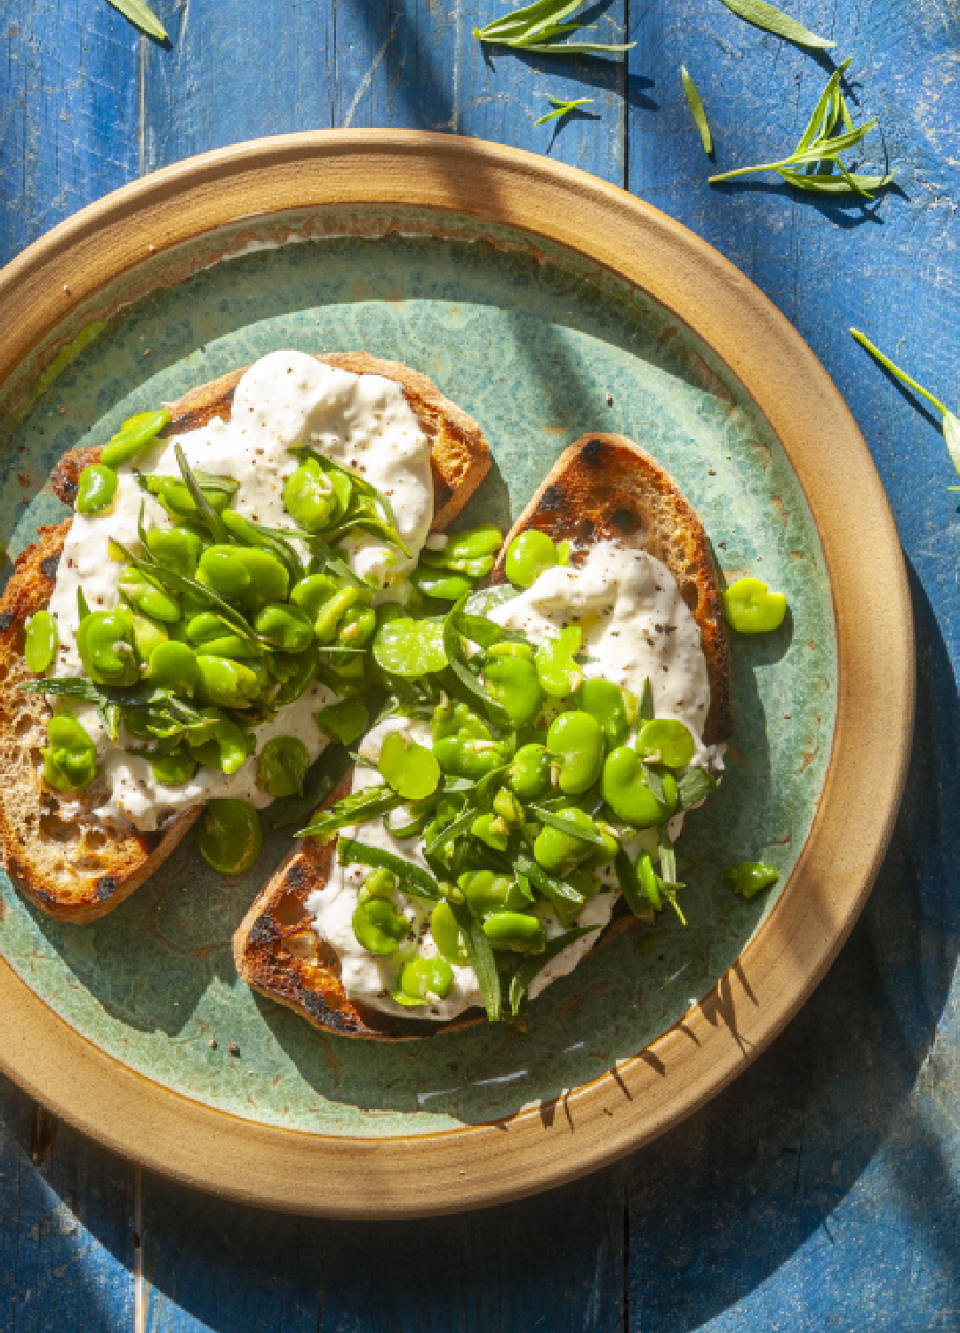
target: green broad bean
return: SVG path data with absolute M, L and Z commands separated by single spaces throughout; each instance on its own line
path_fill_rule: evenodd
M 86 674 L 97 683 L 119 686 L 136 684 L 140 675 L 135 646 L 133 618 L 132 613 L 124 607 L 110 611 L 94 611 L 80 620 L 77 636 L 78 651 Z
M 519 826 L 523 821 L 523 810 L 515 795 L 506 787 L 500 787 L 494 796 L 492 803 L 493 810 L 510 827 Z
M 470 581 L 487 576 L 493 568 L 496 559 L 491 555 L 472 558 L 452 558 L 425 548 L 421 553 L 421 568 L 438 570 L 462 575 Z
M 545 693 L 553 697 L 561 698 L 572 694 L 580 684 L 583 673 L 574 659 L 582 644 L 582 631 L 580 625 L 571 625 L 560 631 L 559 635 L 539 647 L 535 654 L 535 663 L 541 687 Z
M 136 611 L 155 620 L 171 623 L 175 623 L 181 618 L 181 608 L 178 599 L 161 588 L 136 569 L 129 566 L 120 572 L 119 590 Z
M 372 870 L 366 877 L 358 895 L 359 901 L 364 902 L 373 897 L 391 899 L 398 886 L 398 878 L 393 872 L 384 867 L 379 867 Z
M 152 653 L 158 646 L 170 641 L 166 628 L 161 624 L 145 616 L 134 614 L 133 619 L 134 641 L 137 653 L 142 663 L 147 664 Z
M 216 710 L 209 710 L 210 716 L 209 734 L 204 734 L 201 742 L 196 744 L 188 740 L 189 747 L 199 762 L 213 769 L 218 769 L 228 776 L 237 771 L 251 754 L 251 743 L 246 734 L 232 721 Z
M 116 471 L 111 467 L 101 463 L 86 466 L 80 473 L 77 484 L 76 509 L 81 515 L 90 516 L 104 512 L 113 504 L 119 481 Z
M 96 776 L 97 764 L 97 750 L 95 744 L 77 718 L 72 713 L 60 713 L 51 717 L 47 724 L 48 746 L 40 749 L 44 761 L 43 774 L 47 785 L 65 794 L 77 793 L 89 787 Z
M 314 634 L 321 644 L 330 644 L 336 639 L 342 619 L 358 598 L 359 590 L 351 585 L 340 589 L 329 599 L 321 605 L 314 619 Z
M 59 646 L 57 623 L 53 614 L 45 609 L 40 609 L 27 621 L 25 631 L 24 658 L 28 669 L 36 674 L 43 674 L 53 663 Z
M 613 682 L 600 678 L 587 677 L 583 680 L 579 694 L 579 707 L 597 720 L 603 730 L 607 746 L 610 750 L 624 743 L 629 732 L 630 724 L 623 691 Z
M 506 852 L 509 842 L 510 830 L 504 819 L 498 814 L 491 812 L 484 812 L 476 817 L 470 827 L 470 833 L 495 851 Z
M 430 928 L 432 936 L 440 955 L 450 964 L 464 967 L 469 961 L 469 956 L 463 944 L 458 924 L 451 908 L 447 902 L 436 903 L 431 915 Z
M 382 957 L 395 953 L 400 943 L 410 931 L 410 923 L 386 898 L 372 897 L 366 901 L 359 903 L 352 916 L 352 928 L 358 943 L 369 952 Z
M 331 599 L 338 591 L 338 584 L 327 575 L 317 573 L 310 575 L 296 582 L 290 590 L 289 601 L 305 612 L 312 622 L 316 619 L 321 607 Z
M 442 771 L 449 774 L 475 780 L 480 778 L 505 764 L 508 757 L 505 750 L 499 743 L 467 734 L 460 733 L 440 739 L 434 744 L 433 753 Z
M 198 768 L 197 760 L 187 751 L 178 750 L 168 755 L 159 757 L 152 762 L 151 768 L 154 779 L 161 784 L 171 787 L 185 784 L 195 776 Z
M 304 742 L 292 735 L 280 735 L 272 738 L 264 746 L 257 759 L 257 785 L 275 798 L 302 794 L 304 778 L 310 765 L 310 754 Z
M 739 633 L 754 634 L 770 632 L 779 628 L 785 617 L 787 606 L 785 594 L 770 591 L 766 583 L 756 578 L 746 577 L 737 580 L 723 591 L 724 614 L 728 624 Z
M 188 578 L 194 577 L 202 548 L 202 543 L 198 534 L 184 527 L 175 526 L 167 528 L 154 528 L 146 533 L 146 546 L 157 563 Z
M 773 867 L 763 862 L 741 862 L 723 871 L 723 877 L 732 887 L 736 893 L 746 899 L 750 899 L 758 893 L 776 883 L 779 877 L 778 871 Z
M 644 722 L 636 738 L 636 748 L 641 757 L 649 763 L 657 763 L 672 769 L 681 769 L 686 767 L 694 757 L 696 746 L 695 739 L 687 727 L 679 720 L 664 718 Z
M 214 591 L 226 601 L 244 611 L 255 611 L 272 602 L 282 602 L 286 600 L 289 587 L 289 574 L 282 562 L 268 551 L 258 548 L 214 544 L 204 549 L 197 567 L 197 580 Z
M 360 604 L 355 604 L 346 611 L 341 620 L 334 645 L 330 648 L 329 657 L 331 664 L 342 669 L 354 665 L 359 661 L 362 668 L 363 663 L 354 650 L 362 647 L 370 641 L 376 629 L 376 614 L 372 607 Z
M 372 652 L 377 665 L 386 673 L 410 679 L 416 679 L 445 669 L 448 660 L 443 642 L 443 627 L 441 621 L 434 619 L 397 618 L 380 625 L 374 638 Z
M 461 597 L 473 590 L 473 581 L 466 576 L 458 573 L 433 570 L 429 568 L 417 568 L 410 576 L 412 583 L 426 596 L 441 601 L 451 603 L 459 601 Z
M 176 522 L 196 520 L 199 512 L 198 507 L 187 485 L 181 480 L 171 477 L 159 477 L 151 480 L 148 484 L 149 492 L 155 495 L 159 503 Z M 201 482 L 200 489 L 212 509 L 218 513 L 225 509 L 231 497 L 232 491 L 229 486 L 217 485 L 206 485 Z
M 528 589 L 542 572 L 558 563 L 558 552 L 555 544 L 548 534 L 532 528 L 519 534 L 508 546 L 505 561 L 506 578 L 515 586 Z
M 203 701 L 222 707 L 245 708 L 260 697 L 266 685 L 265 670 L 259 663 L 254 664 L 201 652 L 196 656 L 197 674 L 197 694 Z
M 157 411 L 141 413 L 129 418 L 123 422 L 120 429 L 107 443 L 101 452 L 100 464 L 113 468 L 129 463 L 149 447 L 153 447 L 156 436 L 169 422 L 169 413 L 164 409 Z
M 660 881 L 653 864 L 652 858 L 649 852 L 641 851 L 635 865 L 635 869 L 638 880 L 645 895 L 655 911 L 661 910 L 663 903 L 660 891 Z
M 515 753 L 508 769 L 506 777 L 507 784 L 521 801 L 534 800 L 546 794 L 551 786 L 551 765 L 549 756 L 545 747 L 535 742 L 521 746 Z
M 526 954 L 538 954 L 543 952 L 546 946 L 546 936 L 543 923 L 537 916 L 522 912 L 500 911 L 489 915 L 482 921 L 482 929 L 495 950 L 516 952 Z
M 322 470 L 316 459 L 310 458 L 294 470 L 285 482 L 283 490 L 283 502 L 288 512 L 299 526 L 313 533 L 319 533 L 332 524 L 337 512 L 339 502 L 330 476 Z
M 442 702 L 435 706 L 431 721 L 431 729 L 433 741 L 456 735 L 473 737 L 488 740 L 492 740 L 492 734 L 484 719 L 470 709 L 469 705 L 459 701 L 455 702 L 445 695 Z
M 436 756 L 429 749 L 411 741 L 399 731 L 390 731 L 383 739 L 377 769 L 390 786 L 406 800 L 420 800 L 432 794 L 437 788 L 440 778 L 440 769 Z
M 604 760 L 604 733 L 598 721 L 590 714 L 581 710 L 571 710 L 556 717 L 547 731 L 546 744 L 551 756 L 559 765 L 558 785 L 563 794 L 576 795 L 584 793 L 600 778 Z
M 400 975 L 399 988 L 403 995 L 415 1000 L 429 1001 L 430 998 L 442 999 L 447 996 L 453 984 L 453 973 L 450 965 L 443 957 L 429 958 L 418 957 L 407 962 Z
M 344 745 L 350 745 L 369 729 L 370 718 L 368 706 L 361 699 L 346 699 L 327 706 L 313 716 L 319 729 L 332 739 Z
M 253 624 L 258 634 L 272 646 L 288 653 L 301 653 L 314 643 L 313 623 L 301 608 L 280 603 L 269 603 L 256 614 Z
M 239 874 L 253 866 L 262 848 L 262 830 L 257 810 L 246 801 L 230 798 L 212 800 L 207 803 L 197 838 L 198 851 L 213 869 L 226 874 Z
M 488 660 L 484 668 L 484 683 L 489 693 L 504 709 L 515 727 L 522 727 L 533 721 L 539 714 L 543 701 L 543 696 L 536 668 L 532 662 L 522 657 L 507 656 Z
M 428 545 L 426 549 L 432 557 L 448 560 L 466 560 L 494 556 L 499 550 L 503 541 L 502 530 L 491 524 L 484 524 L 471 529 L 464 530 L 447 536 L 442 546 Z
M 517 879 L 488 870 L 462 872 L 457 881 L 457 887 L 475 915 L 483 916 L 496 911 L 522 911 L 531 905 L 532 895 L 524 889 Z
M 669 817 L 671 810 L 669 799 L 661 803 L 646 781 L 641 758 L 631 746 L 620 746 L 611 751 L 603 765 L 602 792 L 604 800 L 618 819 L 637 828 L 653 827 Z M 666 779 L 664 777 L 664 795 L 669 798 Z M 676 785 L 673 779 L 672 794 L 676 797 Z
M 279 653 L 273 654 L 269 660 L 269 667 L 279 684 L 272 701 L 272 706 L 280 707 L 294 701 L 305 693 L 314 680 L 318 661 L 318 653 L 314 647 L 302 653 L 293 655 Z
M 341 621 L 337 637 L 337 643 L 345 646 L 356 647 L 366 644 L 373 636 L 377 627 L 377 615 L 372 607 L 361 604 L 355 604 L 348 609 Z
M 519 658 L 533 663 L 534 658 L 534 650 L 531 644 L 505 640 L 488 646 L 485 650 L 487 660 L 505 658 Z
M 596 864 L 611 860 L 617 854 L 618 842 L 597 825 L 590 815 L 574 806 L 557 811 L 572 828 L 571 833 L 549 825 L 543 825 L 534 842 L 534 858 L 544 869 L 553 874 L 564 876 L 586 862 Z M 606 845 L 605 849 L 598 848 L 594 842 L 586 839 L 600 833 Z M 574 829 L 581 828 L 588 838 L 578 838 Z
M 169 688 L 180 694 L 192 694 L 198 675 L 196 655 L 190 647 L 180 641 L 168 640 L 158 643 L 150 652 L 147 663 L 146 678 L 154 685 L 161 688 Z
M 232 632 L 230 626 L 215 613 L 204 610 L 190 617 L 185 626 L 185 632 L 188 642 L 196 648 L 212 655 L 235 658 L 252 658 L 257 656 L 257 650 L 251 643 Z

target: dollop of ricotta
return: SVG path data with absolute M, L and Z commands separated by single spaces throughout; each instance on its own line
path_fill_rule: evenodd
M 693 762 L 716 770 L 722 767 L 721 747 L 703 745 L 702 734 L 710 704 L 709 682 L 698 626 L 669 570 L 645 551 L 606 541 L 576 553 L 570 565 L 550 567 L 529 588 L 486 612 L 502 626 L 521 631 L 537 645 L 557 636 L 563 627 L 577 622 L 583 629 L 584 674 L 609 679 L 639 695 L 649 677 L 657 716 L 678 718 L 688 726 L 698 744 Z M 430 904 L 395 892 L 393 905 L 408 918 L 411 930 L 395 956 L 377 957 L 364 950 L 353 933 L 352 918 L 368 868 L 361 865 L 342 866 L 335 856 L 327 885 L 310 893 L 306 905 L 318 937 L 333 946 L 339 956 L 342 982 L 349 998 L 398 1017 L 447 1021 L 482 1002 L 476 975 L 470 966 L 453 966 L 454 982 L 447 996 L 413 1010 L 399 1005 L 389 997 L 404 962 L 414 956 L 435 957 L 438 952 L 429 929 Z M 542 967 L 527 989 L 531 1000 L 555 980 L 573 971 L 609 921 L 620 894 L 611 866 L 597 873 L 603 887 L 583 908 L 575 924 L 600 928 L 575 940 Z M 353 791 L 382 781 L 375 766 L 386 734 L 396 729 L 418 744 L 431 745 L 430 727 L 423 722 L 394 716 L 370 731 L 359 751 L 366 764 L 355 767 Z M 345 835 L 428 869 L 420 840 L 394 838 L 385 819 L 342 830 Z M 653 852 L 657 838 L 647 829 L 628 843 L 632 855 L 642 846 Z M 551 915 L 542 917 L 548 940 L 564 932 L 564 927 Z M 403 806 L 388 818 L 398 828 L 412 818 Z M 683 815 L 671 819 L 670 837 L 679 836 Z
M 155 451 L 135 461 L 139 471 L 180 476 L 173 446 L 179 442 L 191 468 L 231 477 L 240 484 L 231 505 L 239 514 L 271 527 L 295 527 L 282 501 L 283 484 L 299 463 L 291 447 L 305 444 L 365 478 L 390 500 L 399 531 L 411 553 L 409 559 L 369 534 L 357 534 L 346 549 L 353 572 L 386 588 L 415 565 L 434 515 L 430 444 L 399 383 L 376 374 L 359 375 L 327 365 L 299 351 L 275 351 L 251 365 L 236 386 L 230 421 L 215 418 L 200 428 L 160 441 Z M 104 823 L 153 830 L 173 815 L 214 797 L 237 797 L 263 808 L 272 798 L 256 784 L 256 753 L 276 734 L 295 734 L 304 741 L 313 760 L 327 743 L 311 717 L 335 696 L 317 682 L 305 694 L 254 730 L 257 751 L 230 777 L 202 766 L 193 781 L 171 788 L 154 780 L 148 759 L 127 753 L 121 742 L 111 741 L 94 707 L 80 707 L 76 713 L 101 751 L 94 817 Z M 53 674 L 65 677 L 84 673 L 76 646 L 78 621 L 77 588 L 81 587 L 92 611 L 116 606 L 121 565 L 107 556 L 110 539 L 136 547 L 141 503 L 147 527 L 169 525 L 171 519 L 154 499 L 142 491 L 130 466 L 120 469 L 117 493 L 111 509 L 93 516 L 74 515 L 61 558 L 50 608 L 57 620 L 60 645 Z

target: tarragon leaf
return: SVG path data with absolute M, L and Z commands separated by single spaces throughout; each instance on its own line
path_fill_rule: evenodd
M 466 903 L 447 900 L 459 928 L 469 961 L 476 975 L 482 999 L 489 1021 L 500 1022 L 502 1005 L 502 994 L 500 978 L 492 945 L 482 929 L 482 923 L 472 913 Z
M 443 897 L 437 880 L 421 867 L 387 850 L 366 845 L 351 838 L 341 836 L 338 842 L 337 855 L 342 864 L 347 865 L 355 863 L 389 870 L 397 877 L 400 890 L 408 895 L 427 899 L 431 901 L 442 901 Z
M 341 828 L 362 823 L 390 812 L 402 803 L 402 798 L 385 784 L 378 784 L 355 791 L 339 801 L 327 811 L 320 813 L 311 824 L 294 835 L 298 837 L 312 836 L 325 841 Z
M 168 41 L 168 34 L 154 11 L 142 0 L 107 0 L 111 5 L 135 26 L 147 35 L 161 41 Z
M 705 153 L 710 155 L 713 149 L 712 134 L 700 94 L 692 78 L 684 65 L 681 65 L 681 77 L 685 93 L 693 118 L 698 130 Z
M 836 42 L 823 38 L 809 30 L 797 21 L 765 0 L 723 0 L 724 4 L 739 17 L 755 26 L 802 46 L 813 49 L 826 49 L 836 47 Z

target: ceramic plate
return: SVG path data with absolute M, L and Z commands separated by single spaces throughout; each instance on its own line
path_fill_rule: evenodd
M 102 921 L 81 927 L 52 924 L 4 882 L 0 899 L 0 1061 L 12 1075 L 78 1125 L 136 1159 L 211 1189 L 278 1207 L 343 1215 L 401 1215 L 477 1206 L 556 1183 L 624 1152 L 675 1122 L 746 1065 L 815 985 L 863 902 L 891 826 L 906 757 L 913 689 L 909 610 L 892 521 L 864 445 L 828 378 L 797 335 L 746 279 L 680 226 L 612 187 L 539 158 L 471 141 L 402 133 L 343 132 L 267 140 L 199 158 L 132 185 L 67 222 L 0 274 L 0 348 L 5 433 L 0 522 L 11 555 L 63 511 L 43 481 L 56 458 L 78 442 L 100 442 L 124 419 L 273 349 L 362 350 L 419 368 L 484 426 L 496 465 L 461 521 L 509 524 L 564 446 L 587 431 L 620 431 L 644 444 L 678 479 L 704 521 L 728 579 L 749 571 L 787 593 L 791 614 L 776 635 L 733 643 L 736 730 L 719 794 L 690 820 L 682 841 L 685 927 L 665 913 L 649 933 L 620 935 L 532 1004 L 527 1034 L 485 1025 L 419 1042 L 384 1045 L 323 1034 L 237 982 L 230 936 L 263 879 L 289 849 L 288 835 L 273 835 L 255 871 L 231 880 L 206 870 L 189 837 L 155 878 Z M 781 871 L 778 888 L 747 903 L 722 882 L 722 868 L 741 859 L 767 859 Z

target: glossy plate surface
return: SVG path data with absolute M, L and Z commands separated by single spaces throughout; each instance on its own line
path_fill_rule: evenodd
M 57 457 L 79 440 L 100 441 L 123 419 L 277 347 L 364 351 L 415 365 L 483 424 L 497 465 L 465 516 L 509 523 L 566 443 L 592 429 L 629 434 L 664 462 L 702 515 L 728 579 L 751 571 L 787 593 L 792 613 L 776 636 L 733 643 L 737 727 L 721 792 L 684 832 L 686 930 L 662 916 L 648 937 L 618 936 L 532 1005 L 527 1035 L 483 1026 L 422 1042 L 382 1045 L 322 1034 L 237 982 L 228 945 L 233 928 L 288 840 L 276 834 L 256 871 L 231 881 L 206 870 L 189 838 L 155 879 L 98 924 L 51 924 L 3 883 L 0 909 L 0 1062 L 25 1085 L 92 1134 L 162 1171 L 266 1205 L 344 1215 L 400 1215 L 476 1206 L 560 1182 L 656 1135 L 736 1074 L 787 1019 L 822 974 L 862 903 L 885 844 L 902 780 L 913 699 L 909 609 L 895 532 L 865 447 L 828 378 L 798 336 L 740 273 L 677 224 L 595 179 L 506 148 L 422 134 L 346 132 L 264 140 L 195 159 L 124 189 L 62 225 L 0 274 L 0 373 L 6 377 L 0 522 L 13 554 L 62 509 L 41 483 Z M 779 890 L 746 904 L 721 882 L 726 864 L 762 857 L 782 870 Z

